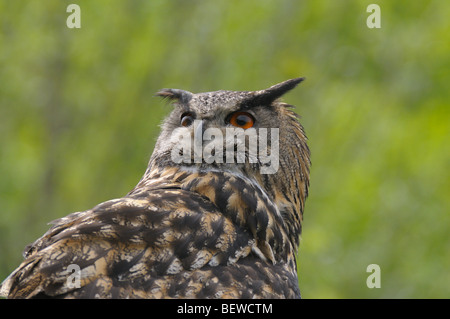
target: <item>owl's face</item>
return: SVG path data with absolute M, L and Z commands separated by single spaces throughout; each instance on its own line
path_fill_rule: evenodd
M 175 107 L 162 126 L 162 131 L 158 139 L 152 159 L 154 164 L 166 166 L 180 166 L 186 169 L 211 170 L 223 170 L 242 173 L 246 176 L 249 172 L 264 174 L 278 174 L 280 159 L 280 150 L 284 152 L 291 147 L 302 142 L 302 136 L 298 136 L 298 141 L 292 140 L 292 134 L 287 134 L 283 126 L 289 126 L 292 121 L 292 112 L 287 110 L 286 105 L 275 100 L 303 79 L 294 79 L 282 83 L 265 90 L 250 92 L 220 91 L 195 94 L 186 91 L 173 89 L 167 89 L 160 91 L 158 95 L 176 100 Z
M 253 170 L 260 169 L 263 174 L 268 168 L 272 168 L 271 173 L 276 173 L 279 165 L 278 155 L 279 150 L 275 148 L 278 144 L 279 117 L 275 109 L 260 105 L 251 105 L 245 102 L 249 93 L 224 91 L 190 95 L 189 101 L 177 103 L 175 108 L 163 125 L 163 129 L 157 144 L 157 155 L 159 160 L 169 165 L 177 165 L 194 169 L 209 170 L 213 169 L 233 171 L 241 171 L 245 168 Z

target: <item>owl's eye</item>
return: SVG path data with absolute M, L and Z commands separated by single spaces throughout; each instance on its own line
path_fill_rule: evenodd
M 180 123 L 182 126 L 187 127 L 191 125 L 193 123 L 194 119 L 191 113 L 184 113 L 181 117 Z
M 239 127 L 245 129 L 251 128 L 254 124 L 255 121 L 253 116 L 250 113 L 239 111 L 238 112 L 232 113 L 230 117 L 229 118 L 229 123 L 236 127 Z

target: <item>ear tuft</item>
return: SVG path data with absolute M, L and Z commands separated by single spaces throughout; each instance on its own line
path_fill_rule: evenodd
M 255 106 L 258 105 L 270 105 L 274 101 L 283 95 L 297 86 L 301 82 L 306 79 L 303 77 L 291 79 L 272 86 L 264 90 L 254 92 L 254 96 L 247 101 L 248 102 Z
M 191 99 L 193 94 L 191 92 L 183 90 L 177 89 L 163 89 L 158 92 L 154 95 L 169 99 L 170 100 L 176 100 L 183 104 L 188 103 Z

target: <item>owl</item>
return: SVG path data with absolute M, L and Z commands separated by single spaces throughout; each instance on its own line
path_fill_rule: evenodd
M 164 89 L 155 94 L 170 101 L 174 109 L 161 125 L 162 129 L 145 173 L 134 189 L 123 197 L 104 202 L 87 211 L 73 213 L 52 222 L 51 228 L 41 237 L 25 248 L 23 262 L 1 284 L 0 295 L 9 298 L 300 298 L 296 264 L 296 254 L 302 227 L 302 218 L 309 186 L 310 154 L 304 130 L 291 106 L 280 101 L 281 96 L 298 85 L 304 78 L 295 78 L 259 91 L 219 91 L 195 94 L 181 89 Z

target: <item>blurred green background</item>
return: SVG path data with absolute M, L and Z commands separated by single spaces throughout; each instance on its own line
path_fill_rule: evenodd
M 163 87 L 180 88 L 195 92 L 219 90 L 258 90 L 293 77 L 306 76 L 307 80 L 283 99 L 294 104 L 308 135 L 312 155 L 311 190 L 307 201 L 299 260 L 300 287 L 304 298 L 450 298 L 450 133 L 449 85 L 450 55 L 450 2 L 444 0 L 428 1 L 321 1 L 240 0 L 198 1 L 40 0 L 20 1 L 0 0 L 0 281 L 21 263 L 23 247 L 42 235 L 48 228 L 47 222 L 75 211 L 86 210 L 103 201 L 122 196 L 135 186 L 144 172 L 163 118 L 171 109 L 153 94 Z M 81 6 L 81 29 L 66 28 L 67 6 L 70 2 Z M 372 2 L 381 7 L 381 29 L 368 29 L 366 8 Z M 374 263 L 381 267 L 381 288 L 368 289 L 366 266 Z

